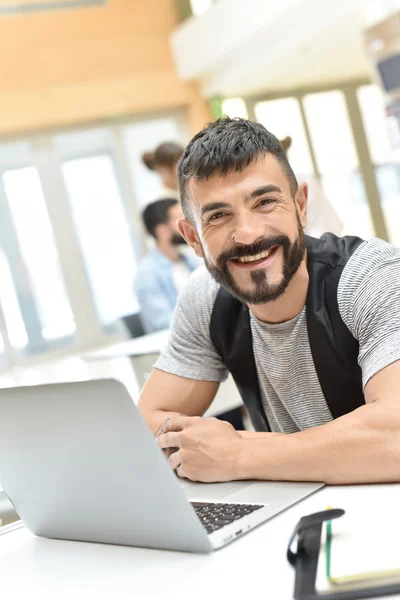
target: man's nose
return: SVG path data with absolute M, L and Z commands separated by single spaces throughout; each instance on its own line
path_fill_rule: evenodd
M 254 243 L 265 236 L 265 229 L 264 224 L 257 215 L 242 213 L 236 219 L 234 228 L 232 232 L 232 241 L 238 245 L 250 245 Z

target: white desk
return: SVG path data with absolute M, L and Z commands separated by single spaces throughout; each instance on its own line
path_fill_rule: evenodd
M 91 352 L 83 356 L 87 360 L 95 360 L 110 359 L 125 356 L 133 357 L 150 355 L 155 354 L 158 356 L 167 343 L 169 334 L 169 329 L 164 330 L 138 337 L 130 340 L 115 344 L 97 351 Z
M 395 493 L 400 496 L 400 486 L 348 486 L 325 488 L 224 548 L 210 555 L 200 555 L 44 539 L 33 537 L 25 528 L 0 536 L 0 563 L 1 567 L 0 588 L 7 600 L 30 598 L 45 600 L 118 600 L 198 600 L 230 599 L 255 600 L 261 599 L 288 600 L 293 597 L 294 570 L 286 561 L 286 546 L 293 528 L 300 517 L 306 514 L 325 509 L 327 505 L 352 510 L 366 503 L 375 510 L 384 509 L 388 494 Z M 387 515 L 389 533 L 393 515 Z
M 141 388 L 150 372 L 160 353 L 167 344 L 169 333 L 168 329 L 113 345 L 100 350 L 85 354 L 82 358 L 87 361 L 108 361 L 129 357 L 140 389 Z M 231 376 L 227 380 L 222 383 L 210 408 L 205 414 L 206 418 L 212 416 L 234 409 L 242 405 L 242 400 L 235 384 Z

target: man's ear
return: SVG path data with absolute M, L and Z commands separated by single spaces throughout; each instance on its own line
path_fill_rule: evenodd
M 299 184 L 298 189 L 295 196 L 295 202 L 300 221 L 304 230 L 307 223 L 307 214 L 308 192 L 308 185 L 304 182 Z
M 177 222 L 178 227 L 181 234 L 189 245 L 193 248 L 197 256 L 204 258 L 202 246 L 200 243 L 196 229 L 192 223 L 185 218 L 180 218 Z

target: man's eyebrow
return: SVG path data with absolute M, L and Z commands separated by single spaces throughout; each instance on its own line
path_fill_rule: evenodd
M 246 201 L 257 198 L 265 194 L 273 192 L 278 193 L 282 193 L 282 190 L 277 186 L 273 184 L 270 184 L 257 188 L 246 198 Z M 200 212 L 200 216 L 202 216 L 206 213 L 215 210 L 219 210 L 232 208 L 230 204 L 225 202 L 211 202 L 206 204 L 202 207 Z
M 246 198 L 246 200 L 255 199 L 265 194 L 273 192 L 280 193 L 282 193 L 282 190 L 277 186 L 273 184 L 269 184 L 264 186 L 263 186 L 256 189 Z
M 204 214 L 213 210 L 224 209 L 230 208 L 230 204 L 223 202 L 211 202 L 201 207 L 200 216 L 203 216 Z

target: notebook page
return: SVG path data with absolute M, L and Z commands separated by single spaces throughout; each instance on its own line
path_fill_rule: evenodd
M 363 581 L 357 577 L 353 584 L 342 579 L 365 574 L 399 571 L 399 574 L 386 575 L 385 579 L 400 581 L 400 554 L 398 547 L 400 536 L 400 508 L 397 495 L 393 498 L 387 497 L 384 503 L 384 510 L 374 510 L 374 507 L 369 505 L 367 497 L 362 505 L 346 509 L 346 514 L 338 519 L 332 521 L 332 532 L 330 562 L 330 571 L 331 579 L 338 581 L 333 584 L 326 578 L 326 570 L 327 549 L 326 540 L 326 525 L 323 526 L 316 582 L 316 590 L 322 593 L 346 585 L 346 587 L 374 586 L 384 583 L 382 579 L 378 582 L 376 578 L 372 580 L 365 576 Z

